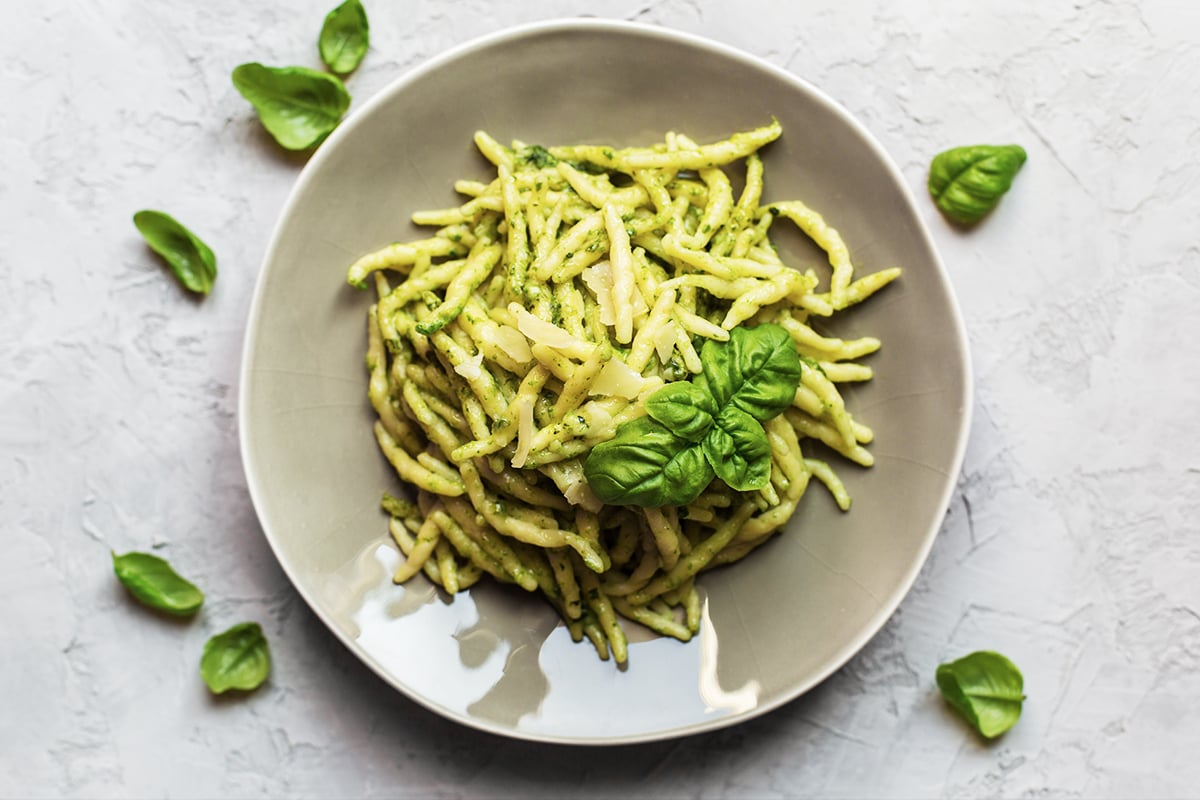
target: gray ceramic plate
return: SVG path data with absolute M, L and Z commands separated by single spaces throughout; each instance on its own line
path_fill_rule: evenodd
M 802 694 L 846 662 L 884 624 L 910 586 L 935 537 L 961 464 L 970 407 L 969 366 L 962 325 L 942 267 L 901 175 L 866 129 L 821 92 L 786 72 L 719 44 L 656 28 L 591 20 L 569 20 L 509 30 L 458 48 L 397 80 L 346 120 L 307 164 L 280 219 L 262 269 L 247 332 L 240 401 L 242 448 L 251 494 L 270 544 L 296 588 L 336 635 L 387 682 L 428 708 L 470 726 L 530 740 L 596 744 L 646 741 L 719 728 L 764 713 Z M 688 644 L 647 637 L 632 644 L 626 671 L 598 660 L 591 646 L 573 644 L 550 610 L 534 597 L 487 585 L 447 602 L 420 579 L 398 588 L 387 578 L 398 555 L 387 539 L 378 496 L 399 486 L 373 442 L 363 359 L 368 295 L 345 286 L 345 268 L 359 254 L 419 234 L 406 220 L 413 210 L 457 204 L 453 179 L 488 176 L 488 165 L 473 151 L 472 132 L 483 127 L 501 141 L 646 143 L 676 129 L 702 142 L 765 123 L 774 115 L 785 134 L 765 151 L 768 199 L 803 198 L 842 232 L 862 273 L 894 265 L 905 268 L 901 282 L 836 321 L 834 334 L 881 336 L 885 349 L 871 359 L 877 379 L 848 393 L 853 412 L 876 429 L 874 469 L 837 465 L 855 500 L 844 515 L 820 488 L 812 487 L 788 530 L 744 562 L 706 575 L 703 632 Z M 816 261 L 798 237 L 784 240 L 785 257 Z

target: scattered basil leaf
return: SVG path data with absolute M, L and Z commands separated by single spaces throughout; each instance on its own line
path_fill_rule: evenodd
M 187 616 L 196 612 L 203 605 L 204 595 L 195 585 L 178 575 L 166 560 L 153 555 L 140 552 L 131 552 L 120 556 L 113 552 L 112 557 L 114 571 L 119 580 L 134 597 L 146 606 L 177 616 Z
M 1026 160 L 1027 154 L 1022 147 L 1015 145 L 977 145 L 954 148 L 939 154 L 932 160 L 928 180 L 928 190 L 942 213 L 954 222 L 966 225 L 976 223 L 997 205 L 1002 196 L 1009 190 L 1015 176 Z
M 684 381 L 667 384 L 649 396 L 645 402 L 646 411 L 650 417 L 666 426 L 673 434 L 690 442 L 702 441 L 713 425 L 716 409 L 712 396 L 697 385 Z
M 318 144 L 334 130 L 349 106 L 351 98 L 341 80 L 334 76 L 304 67 L 268 67 L 258 63 L 246 63 L 235 68 L 232 74 L 233 84 L 256 110 L 263 125 L 282 147 L 292 150 L 303 150 Z
M 210 638 L 205 644 L 200 666 L 201 675 L 212 692 L 219 694 L 231 689 L 247 691 L 257 688 L 267 678 L 270 671 L 271 663 L 268 645 L 259 624 L 251 622 L 236 624 L 227 630 Z
M 216 258 L 213 252 L 203 241 L 175 219 L 164 212 L 153 210 L 140 210 L 133 215 L 133 222 L 149 247 L 161 256 L 178 279 L 186 288 L 199 294 L 206 295 L 210 292 L 217 274 Z
M 708 339 L 701 350 L 703 385 L 711 394 L 718 408 L 732 403 L 759 421 L 766 421 L 779 414 L 793 402 L 802 367 L 800 358 L 790 334 L 777 324 L 763 324 L 752 328 L 734 327 L 726 344 Z
M 605 503 L 653 507 L 688 503 L 699 495 L 712 479 L 713 473 L 699 449 L 676 435 L 659 422 L 648 417 L 640 417 L 620 426 L 615 437 L 594 447 L 585 462 L 585 475 L 594 493 Z
M 736 491 L 753 491 L 763 488 L 769 480 L 772 465 L 770 445 L 762 425 L 746 412 L 731 403 L 723 408 L 702 443 L 704 454 L 719 478 Z
M 937 685 L 948 703 L 954 708 L 984 737 L 993 738 L 1010 729 L 1017 721 L 1021 713 L 1024 699 L 1022 674 L 1008 658 L 993 651 L 977 651 L 955 661 L 940 665 L 936 672 Z
M 367 51 L 369 44 L 369 25 L 365 10 L 359 0 L 347 0 L 326 15 L 320 34 L 318 45 L 321 59 L 328 68 L 335 73 L 344 74 L 352 72 L 359 66 Z

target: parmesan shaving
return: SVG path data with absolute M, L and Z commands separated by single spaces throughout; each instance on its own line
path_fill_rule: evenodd
M 506 325 L 499 325 L 494 331 L 495 343 L 515 361 L 524 364 L 529 362 L 534 358 L 525 337 L 519 331 Z
M 673 319 L 668 319 L 665 324 L 656 330 L 653 339 L 653 343 L 661 365 L 665 366 L 670 360 L 674 351 L 677 337 L 676 324 Z
M 590 350 L 593 346 L 577 338 L 561 328 L 534 315 L 515 302 L 509 304 L 508 309 L 516 318 L 518 328 L 523 335 L 532 342 L 539 343 L 560 350 L 577 350 L 581 349 Z
M 454 366 L 454 371 L 465 379 L 469 380 L 475 380 L 481 378 L 481 369 L 483 357 L 483 352 L 481 350 L 473 356 Z
M 535 431 L 533 421 L 533 408 L 531 400 L 523 397 L 517 400 L 514 404 L 518 406 L 518 428 L 517 447 L 511 462 L 512 466 L 516 468 L 523 467 L 529 455 Z
M 618 358 L 612 358 L 606 363 L 589 389 L 589 395 L 605 395 L 616 396 L 626 399 L 633 399 L 638 396 L 645 384 L 645 379 Z
M 607 326 L 615 324 L 615 314 L 613 306 L 612 287 L 612 268 L 609 261 L 601 261 L 585 269 L 582 274 L 582 280 L 595 296 L 600 310 L 599 318 L 601 323 Z

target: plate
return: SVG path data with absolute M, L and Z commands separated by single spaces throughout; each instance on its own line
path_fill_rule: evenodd
M 306 165 L 278 222 L 257 285 L 246 336 L 240 400 L 241 444 L 249 489 L 269 543 L 300 594 L 345 645 L 391 685 L 427 708 L 469 726 L 522 739 L 583 744 L 634 743 L 711 730 L 755 717 L 795 698 L 837 670 L 878 631 L 909 589 L 936 536 L 962 462 L 971 407 L 968 357 L 961 319 L 940 261 L 900 172 L 864 127 L 815 87 L 754 57 L 694 36 L 633 24 L 579 18 L 515 28 L 466 44 L 402 76 L 344 121 Z M 836 336 L 878 335 L 884 348 L 870 360 L 876 380 L 846 391 L 849 408 L 876 431 L 874 469 L 835 464 L 855 500 L 849 513 L 840 512 L 825 492 L 813 487 L 785 531 L 742 563 L 705 574 L 702 632 L 689 643 L 646 636 L 632 643 L 626 670 L 599 660 L 589 644 L 575 644 L 542 601 L 506 587 L 483 584 L 449 601 L 420 579 L 395 587 L 388 577 L 399 555 L 389 541 L 378 503 L 381 491 L 400 488 L 373 440 L 363 357 L 369 296 L 345 285 L 346 266 L 362 253 L 420 233 L 407 219 L 414 210 L 456 205 L 453 179 L 488 176 L 489 166 L 475 151 L 471 134 L 481 127 L 502 141 L 628 145 L 655 141 L 672 129 L 704 142 L 764 124 L 774 115 L 783 124 L 784 136 L 765 150 L 768 199 L 803 199 L 841 231 L 862 274 L 895 265 L 905 269 L 900 281 L 831 325 Z M 780 248 L 786 258 L 816 258 L 797 236 Z

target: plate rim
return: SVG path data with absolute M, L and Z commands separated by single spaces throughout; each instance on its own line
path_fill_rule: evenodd
M 973 370 L 965 322 L 946 268 L 923 217 L 914 215 L 919 236 L 931 255 L 937 279 L 946 289 L 951 327 L 960 352 L 963 371 L 959 423 L 947 478 L 938 503 L 943 512 L 931 524 L 909 569 L 865 625 L 830 658 L 824 668 L 771 699 L 745 711 L 696 722 L 632 734 L 598 737 L 556 735 L 518 729 L 463 714 L 438 704 L 406 686 L 337 625 L 330 614 L 298 579 L 264 513 L 266 502 L 256 477 L 257 466 L 250 440 L 249 390 L 256 360 L 254 348 L 263 307 L 268 266 L 276 260 L 285 224 L 321 165 L 344 137 L 349 136 L 361 119 L 416 81 L 467 54 L 515 40 L 548 33 L 579 32 L 633 33 L 691 46 L 765 71 L 804 92 L 855 130 L 889 174 L 913 210 L 918 208 L 916 197 L 897 165 L 870 130 L 837 101 L 811 82 L 754 54 L 704 36 L 658 25 L 595 17 L 565 17 L 515 25 L 468 40 L 435 55 L 392 79 L 350 114 L 314 152 L 297 177 L 278 215 L 260 264 L 243 333 L 237 409 L 238 442 L 244 477 L 256 518 L 276 560 L 297 593 L 334 636 L 379 678 L 410 700 L 445 719 L 494 735 L 532 742 L 586 746 L 616 746 L 675 739 L 725 728 L 755 719 L 798 699 L 837 672 L 878 634 L 910 592 L 929 555 L 955 491 L 965 457 L 974 410 Z

